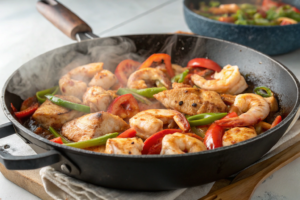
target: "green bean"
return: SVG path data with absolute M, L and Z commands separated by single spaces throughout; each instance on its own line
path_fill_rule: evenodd
M 48 94 L 44 96 L 51 101 L 53 103 L 62 107 L 63 107 L 74 110 L 87 113 L 90 113 L 90 107 L 85 105 L 75 103 L 65 100 L 62 99 L 52 95 Z
M 263 86 L 259 86 L 261 87 L 257 87 L 254 89 L 254 93 L 255 93 L 263 97 L 269 97 L 273 96 L 271 89 L 268 89 L 270 88 Z M 262 90 L 266 92 L 267 94 L 261 92 L 260 90 Z
M 55 137 L 53 138 L 61 137 L 62 142 L 65 144 L 69 143 L 71 142 L 66 139 L 61 135 L 57 132 L 56 131 L 55 129 L 50 126 L 49 127 L 49 132 L 53 134 L 52 135 Z
M 106 144 L 106 141 L 111 138 L 114 138 L 118 136 L 118 132 L 114 133 L 107 134 L 103 136 L 96 138 L 88 140 L 77 142 L 65 144 L 67 146 L 73 147 L 75 148 L 79 148 L 81 149 L 91 147 L 98 146 Z

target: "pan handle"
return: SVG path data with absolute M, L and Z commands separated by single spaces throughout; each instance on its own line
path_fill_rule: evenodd
M 66 35 L 72 39 L 75 40 L 77 39 L 76 36 L 79 33 L 85 33 L 92 32 L 92 30 L 88 24 L 86 23 L 75 14 L 63 5 L 55 0 L 41 0 L 37 2 L 36 6 L 38 11 L 55 26 L 59 29 Z
M 0 147 L 0 161 L 7 169 L 12 170 L 24 170 L 37 169 L 42 167 L 51 165 L 55 164 L 59 166 L 64 173 L 71 174 L 80 174 L 79 169 L 69 160 L 59 152 L 53 149 L 41 154 L 25 156 L 15 156 L 11 155 L 8 151 L 10 148 L 10 144 L 6 144 Z M 0 139 L 10 135 L 15 134 L 14 128 L 11 122 L 1 125 L 0 126 Z

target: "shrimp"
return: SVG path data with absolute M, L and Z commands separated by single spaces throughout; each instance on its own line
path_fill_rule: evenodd
M 106 91 L 102 88 L 97 86 L 93 86 L 88 88 L 87 89 L 83 96 L 83 103 L 91 108 L 91 112 L 103 111 L 106 111 L 111 102 L 113 101 L 114 97 L 109 91 Z
M 181 133 L 173 133 L 175 134 L 170 134 L 165 136 L 162 141 L 162 148 L 160 154 L 161 155 L 163 155 L 184 154 L 185 152 L 190 153 L 198 152 L 202 151 L 207 150 L 206 146 L 201 141 L 197 139 Z
M 271 97 L 264 97 L 265 101 L 266 100 L 270 107 L 270 112 L 274 112 L 278 111 L 279 107 L 278 109 L 278 102 L 275 96 L 274 97 L 274 93 L 273 92 Z M 225 103 L 230 105 L 234 104 L 234 103 L 236 96 L 234 95 L 226 94 L 222 94 L 220 95 L 222 99 Z
M 217 124 L 224 127 L 249 126 L 254 125 L 259 122 L 265 119 L 268 115 L 270 111 L 270 107 L 266 100 L 262 97 L 258 95 L 249 93 L 244 93 L 246 94 L 241 94 L 236 96 L 233 106 L 237 107 L 243 114 L 237 117 L 227 119 L 223 119 L 216 121 Z
M 264 98 L 268 103 L 270 107 L 270 111 L 273 112 L 274 112 L 278 111 L 279 107 L 278 106 L 278 102 L 274 95 L 272 92 L 273 95 L 270 97 L 269 97 Z
M 141 155 L 141 152 L 143 148 L 144 144 L 141 138 L 114 138 L 112 139 L 108 139 L 106 143 L 106 148 L 105 153 L 110 154 L 117 154 L 136 155 Z
M 59 83 L 60 89 L 63 95 L 67 95 L 75 96 L 81 99 L 83 95 L 87 88 L 87 84 L 90 79 L 97 73 L 101 71 L 103 68 L 103 63 L 91 63 L 86 65 L 75 68 L 65 75 L 60 78 Z
M 210 12 L 216 15 L 220 15 L 229 13 L 233 14 L 237 12 L 237 10 L 239 10 L 240 9 L 238 5 L 236 4 L 223 4 L 218 7 L 212 7 L 209 9 L 209 13 Z
M 174 121 L 178 126 L 181 130 L 185 131 L 189 130 L 190 126 L 184 115 L 179 112 L 174 110 L 162 109 L 152 109 L 144 111 L 143 111 L 139 113 L 134 116 L 129 120 L 130 126 L 136 130 L 137 134 L 137 136 L 143 138 L 141 139 L 146 139 L 155 133 L 159 131 L 163 130 L 163 125 L 166 124 L 173 125 Z
M 238 94 L 244 91 L 248 86 L 243 76 L 240 74 L 238 66 L 236 66 L 226 65 L 219 73 L 215 73 L 214 78 L 214 80 L 207 80 L 199 75 L 195 74 L 191 76 L 191 79 L 194 83 L 196 85 L 203 89 L 207 90 L 211 90 L 220 93 L 234 94 Z
M 90 80 L 89 86 L 99 86 L 106 90 L 108 89 L 116 83 L 116 76 L 111 72 L 107 70 L 102 70 L 95 75 L 91 81 Z
M 127 86 L 132 89 L 141 89 L 156 86 L 156 82 L 158 81 L 162 84 L 167 88 L 171 88 L 171 83 L 166 74 L 160 70 L 156 68 L 146 68 L 138 70 L 137 71 L 131 74 L 128 80 Z
M 223 146 L 227 146 L 235 144 L 252 138 L 257 136 L 257 134 L 255 130 L 251 128 L 241 127 L 237 127 L 230 129 L 224 133 L 222 141 L 223 145 Z

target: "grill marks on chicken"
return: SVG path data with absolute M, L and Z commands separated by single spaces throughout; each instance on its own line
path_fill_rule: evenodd
M 174 109 L 180 112 L 190 115 L 194 115 L 202 113 L 217 113 L 226 111 L 226 106 L 222 100 L 219 94 L 213 91 L 206 91 L 201 89 L 193 88 L 176 88 L 178 89 L 167 90 L 154 95 L 155 98 L 159 101 L 167 108 Z
M 77 142 L 99 137 L 109 133 L 118 132 L 122 132 L 128 129 L 130 127 L 129 126 L 124 120 L 119 117 L 115 115 L 110 114 L 106 112 L 100 111 L 102 112 L 99 112 L 88 114 L 68 122 L 63 125 L 61 133 L 67 138 L 70 140 Z
M 66 108 L 57 105 L 53 103 L 49 100 L 46 100 L 35 112 L 32 117 L 37 123 L 41 125 L 45 128 L 48 129 L 50 125 L 51 126 L 55 129 L 59 129 L 67 122 L 73 119 L 82 115 L 83 113 L 74 110 L 70 110 Z M 73 96 L 70 96 L 54 95 L 64 100 L 80 104 L 81 102 L 79 99 Z

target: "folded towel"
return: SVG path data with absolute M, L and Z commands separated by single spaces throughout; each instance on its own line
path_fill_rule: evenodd
M 153 192 L 138 192 L 119 190 L 113 189 L 97 186 L 83 182 L 56 171 L 50 167 L 45 167 L 40 170 L 40 173 L 44 187 L 46 191 L 53 199 L 84 200 L 128 200 L 128 199 L 137 200 L 143 199 L 144 200 L 152 200 L 156 199 L 165 200 L 187 200 L 198 199 L 202 197 L 207 194 L 212 187 L 213 183 L 198 186 L 190 188 L 185 188 L 171 191 Z M 285 134 L 280 140 L 261 160 L 263 160 L 271 156 L 274 152 L 278 153 L 277 148 L 282 144 L 290 141 L 298 135 L 300 131 L 300 121 L 297 121 L 293 127 L 287 132 Z

